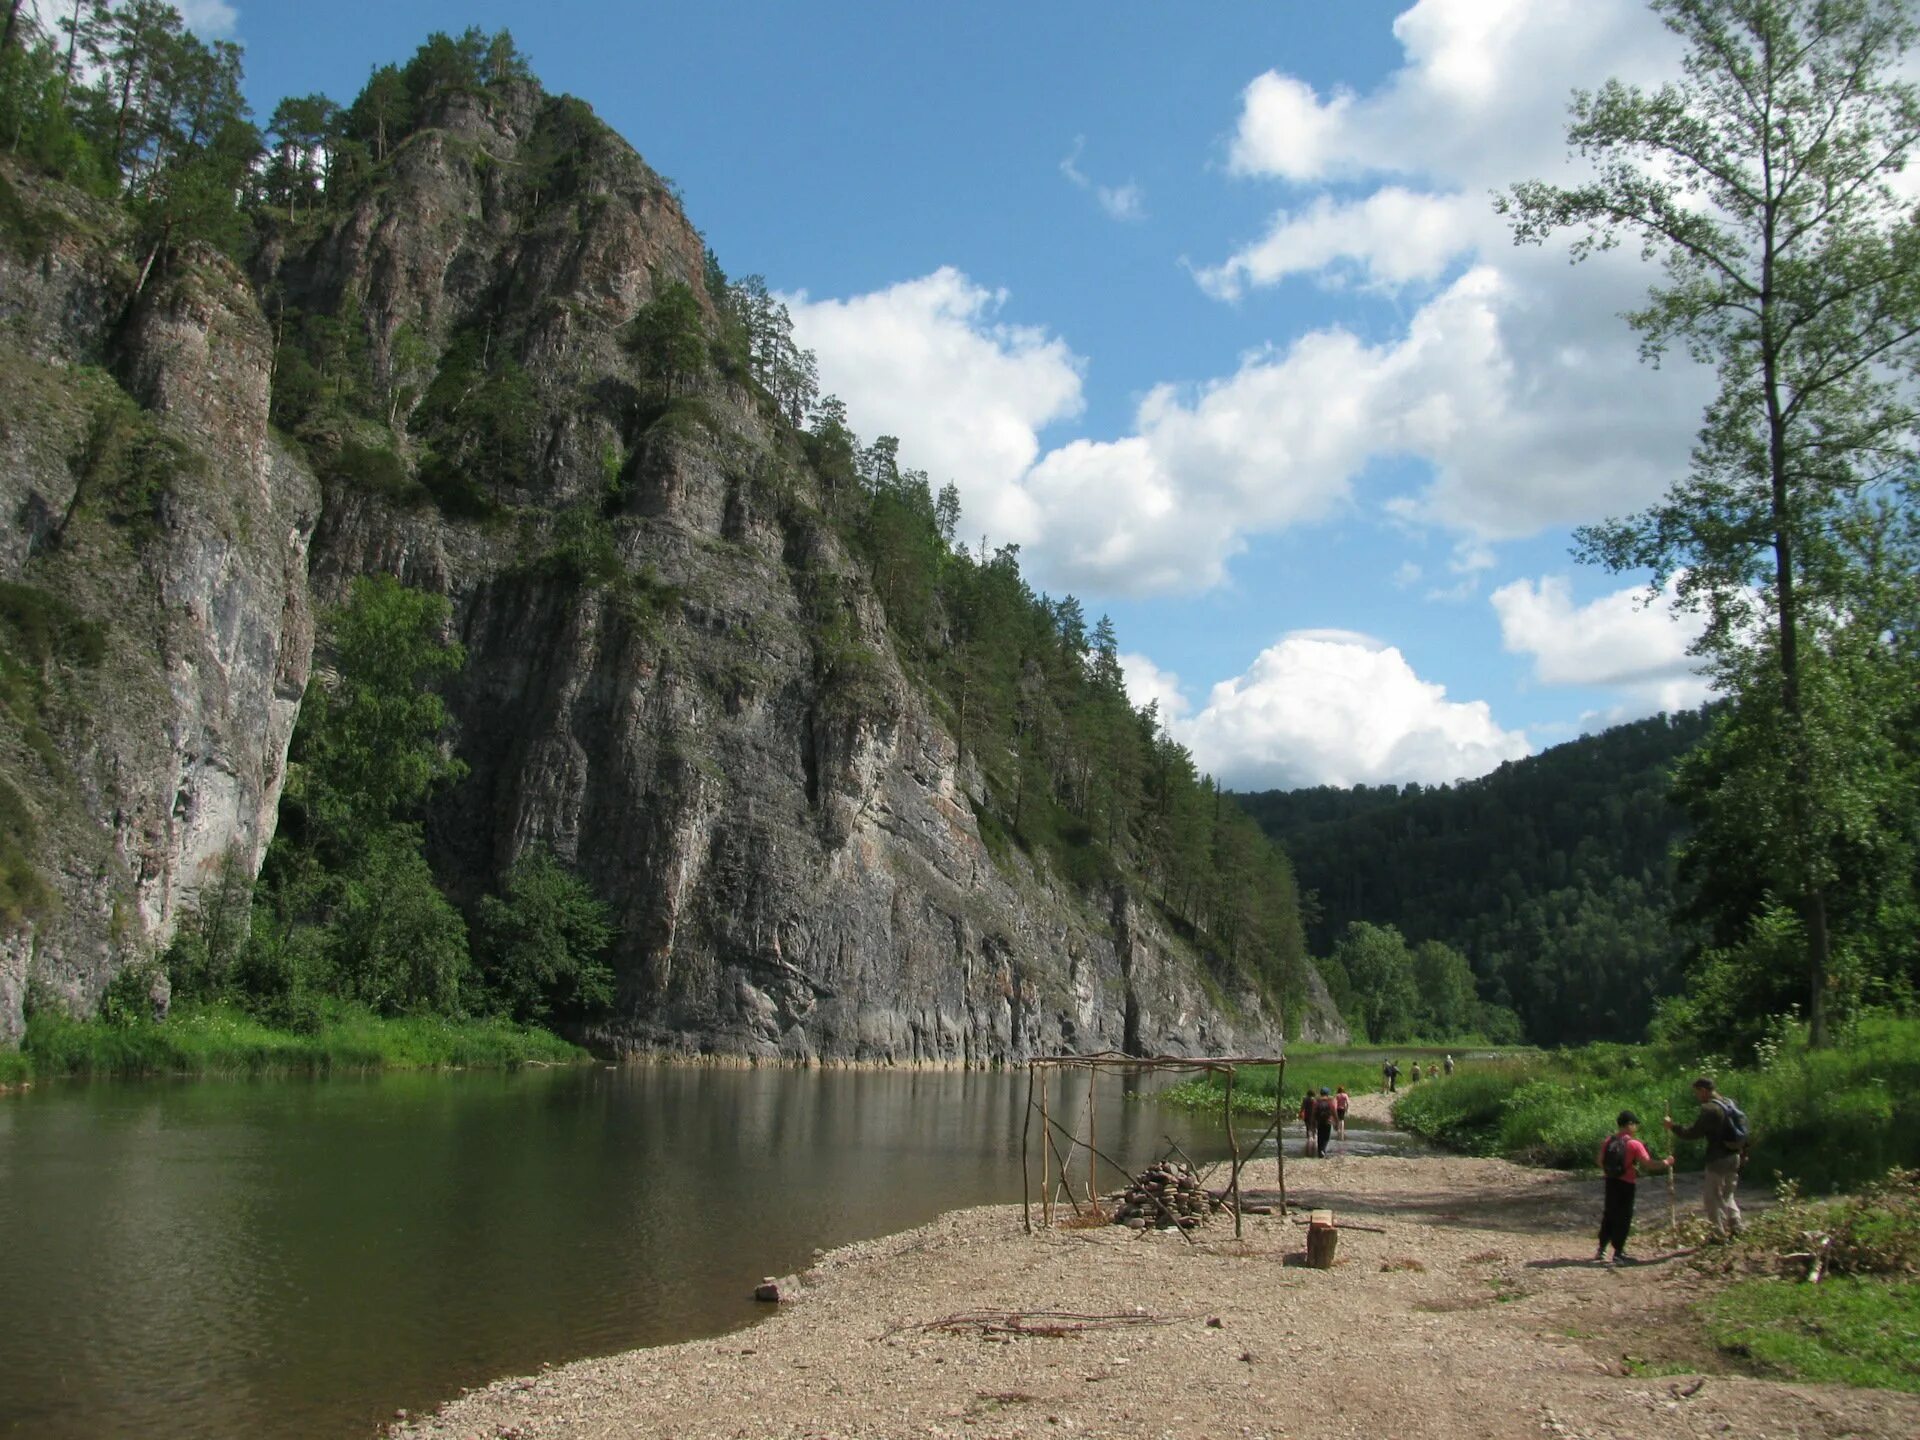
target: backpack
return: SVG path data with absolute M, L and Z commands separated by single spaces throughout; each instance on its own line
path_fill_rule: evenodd
M 1334 1102 L 1332 1097 L 1322 1096 L 1317 1098 L 1315 1110 L 1316 1119 L 1318 1123 L 1327 1123 L 1332 1120 L 1334 1113 Z
M 1727 1097 L 1719 1096 L 1713 1101 L 1722 1113 L 1722 1131 L 1721 1142 L 1729 1149 L 1743 1152 L 1750 1147 L 1750 1131 L 1747 1119 L 1736 1103 Z
M 1617 1132 L 1604 1143 L 1602 1154 L 1602 1170 L 1608 1178 L 1619 1179 L 1624 1178 L 1628 1165 L 1629 1155 L 1626 1136 Z

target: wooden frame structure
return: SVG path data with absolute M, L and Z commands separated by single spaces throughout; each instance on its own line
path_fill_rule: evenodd
M 1166 1071 L 1225 1075 L 1223 1108 L 1231 1165 L 1226 1201 L 1233 1214 L 1236 1239 L 1242 1235 L 1239 1172 L 1270 1134 L 1276 1139 L 1281 1214 L 1287 1213 L 1282 1128 L 1285 1112 L 1285 1057 L 1194 1057 L 1163 1055 L 1143 1058 L 1109 1050 L 1092 1054 L 1033 1057 L 1027 1063 L 1029 1085 L 1022 1135 L 1023 1217 L 1025 1232 L 1033 1232 L 1031 1137 L 1034 1114 L 1040 1115 L 1043 1142 L 1040 1149 L 1042 1226 L 1052 1226 L 1056 1191 L 1063 1190 L 1076 1215 L 1083 1213 L 1068 1181 L 1069 1161 L 1080 1148 L 1088 1152 L 1088 1202 L 1096 1216 L 1101 1215 L 1097 1169 L 1102 1160 L 1125 1182 L 1134 1178 L 1121 1164 L 1097 1148 L 1096 1078 L 1103 1070 L 1135 1074 Z M 1234 1128 L 1233 1103 L 1236 1070 L 1250 1065 L 1277 1068 L 1274 1119 L 1243 1158 Z M 1086 1139 L 1051 1116 L 1049 1100 L 1053 1076 L 1078 1070 L 1087 1072 Z M 1066 1137 L 1069 1149 L 1062 1155 L 1055 1134 Z M 1059 1161 L 1058 1180 L 1054 1176 L 1051 1161 Z M 1179 1232 L 1192 1242 L 1184 1228 Z

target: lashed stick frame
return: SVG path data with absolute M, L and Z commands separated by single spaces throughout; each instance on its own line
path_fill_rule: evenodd
M 1124 1166 L 1097 1148 L 1096 1078 L 1101 1072 L 1215 1074 L 1224 1075 L 1223 1114 L 1231 1165 L 1226 1201 L 1233 1214 L 1236 1239 L 1242 1235 L 1240 1172 L 1269 1134 L 1275 1138 L 1281 1215 L 1287 1211 L 1282 1128 L 1285 1110 L 1284 1056 L 1197 1057 L 1164 1055 L 1145 1057 L 1108 1051 L 1090 1054 L 1034 1057 L 1027 1060 L 1028 1090 L 1022 1134 L 1023 1222 L 1026 1233 L 1033 1232 L 1032 1131 L 1035 1114 L 1040 1115 L 1041 1225 L 1049 1228 L 1053 1222 L 1056 1190 L 1063 1187 L 1076 1215 L 1084 1214 L 1068 1179 L 1068 1163 L 1079 1149 L 1088 1155 L 1088 1202 L 1099 1216 L 1098 1166 L 1103 1161 L 1126 1183 L 1134 1178 Z M 1277 1071 L 1274 1116 L 1266 1130 L 1243 1157 L 1235 1130 L 1233 1102 L 1237 1070 L 1249 1067 L 1271 1067 Z M 1054 1074 L 1079 1070 L 1087 1072 L 1087 1137 L 1083 1139 L 1052 1116 L 1049 1098 Z M 1069 1148 L 1062 1156 L 1055 1135 L 1065 1136 Z M 1060 1176 L 1056 1185 L 1052 1162 L 1059 1160 Z

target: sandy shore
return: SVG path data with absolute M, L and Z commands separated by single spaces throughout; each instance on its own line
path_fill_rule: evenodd
M 825 1254 L 765 1323 L 722 1337 L 582 1362 L 489 1386 L 393 1431 L 396 1436 L 539 1440 L 554 1437 L 850 1437 L 941 1436 L 1398 1437 L 1900 1437 L 1920 1436 L 1920 1396 L 1730 1377 L 1687 1309 L 1701 1281 L 1682 1259 L 1640 1241 L 1647 1264 L 1614 1270 L 1590 1263 L 1599 1181 L 1468 1158 L 1341 1158 L 1287 1161 L 1291 1199 L 1334 1209 L 1344 1228 L 1336 1268 L 1319 1272 L 1295 1263 L 1306 1233 L 1298 1217 L 1248 1217 L 1243 1241 L 1217 1216 L 1196 1239 L 1105 1225 L 1023 1233 L 1019 1206 L 964 1210 L 909 1232 Z M 1665 1224 L 1666 1187 L 1658 1181 L 1641 1198 L 1641 1230 Z M 1278 1179 L 1271 1159 L 1248 1171 L 1247 1186 L 1271 1189 Z M 1698 1207 L 1697 1185 L 1681 1179 L 1681 1205 Z M 1365 1113 L 1385 1110 L 1381 1097 L 1361 1097 Z

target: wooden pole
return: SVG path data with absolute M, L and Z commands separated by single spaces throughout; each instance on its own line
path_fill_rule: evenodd
M 1097 1112 L 1095 1090 L 1097 1075 L 1096 1067 L 1089 1063 L 1088 1070 L 1088 1099 L 1089 1151 L 1088 1200 L 1096 1216 L 1103 1218 L 1098 1199 L 1097 1172 L 1098 1155 L 1097 1144 Z
M 1673 1142 L 1671 1130 L 1668 1134 L 1667 1176 L 1669 1193 L 1670 1231 L 1677 1231 L 1677 1213 L 1676 1182 L 1673 1161 Z M 1671 1107 L 1669 1098 L 1665 1108 L 1665 1118 L 1670 1124 L 1671 1118 Z
M 1230 1179 L 1230 1188 L 1236 1239 L 1241 1238 L 1243 1221 L 1240 1204 L 1240 1154 L 1233 1123 L 1233 1107 L 1235 1071 L 1230 1065 L 1226 1072 L 1225 1096 L 1226 1126 L 1232 1164 Z
M 1050 1078 L 1041 1081 L 1041 1114 L 1043 1125 L 1043 1136 L 1049 1143 L 1042 1149 L 1042 1224 L 1049 1227 L 1052 1223 L 1052 1186 L 1049 1154 L 1051 1146 L 1051 1126 L 1048 1104 Z
M 1028 1069 L 1029 1079 L 1022 1135 L 1023 1222 L 1026 1233 L 1031 1234 L 1033 1229 L 1031 1214 L 1030 1135 L 1034 1101 L 1035 1066 L 1030 1061 Z
M 1280 1214 L 1284 1217 L 1288 1212 L 1286 1185 L 1284 1173 L 1284 1132 L 1283 1119 L 1286 1089 L 1284 1080 L 1285 1060 L 1283 1055 L 1280 1060 L 1276 1077 L 1275 1109 L 1276 1163 L 1278 1189 L 1280 1200 Z

